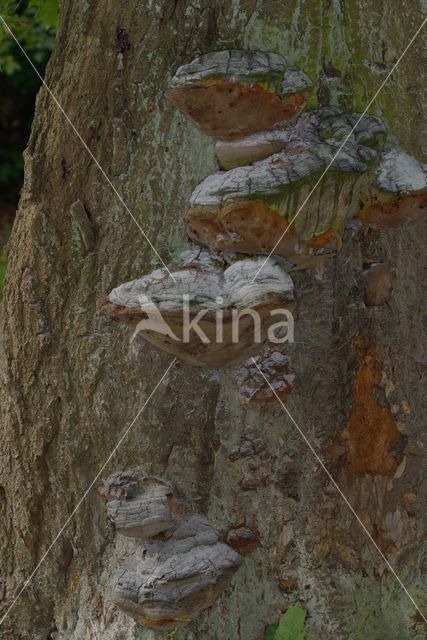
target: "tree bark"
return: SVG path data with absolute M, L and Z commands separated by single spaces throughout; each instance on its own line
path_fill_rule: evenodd
M 129 344 L 129 330 L 96 312 L 96 299 L 118 285 L 150 271 L 157 259 L 45 88 L 38 95 L 36 114 L 26 156 L 25 182 L 13 232 L 2 315 L 2 442 L 0 462 L 1 595 L 3 614 L 28 578 L 172 360 L 144 341 Z M 331 103 L 347 110 L 363 110 L 423 20 L 423 3 L 413 0 L 391 3 L 384 0 L 199 0 L 82 3 L 63 0 L 59 33 L 46 76 L 46 82 L 129 207 L 165 260 L 185 244 L 184 217 L 192 189 L 215 168 L 213 141 L 197 131 L 162 96 L 178 66 L 211 49 L 247 48 L 278 52 L 303 69 L 318 86 L 312 107 Z M 182 640 L 263 640 L 265 628 L 297 600 L 308 610 L 306 639 L 421 640 L 425 631 L 418 613 L 281 407 L 275 404 L 262 412 L 240 404 L 231 368 L 220 372 L 181 365 L 166 377 L 101 476 L 103 480 L 116 470 L 139 466 L 172 482 L 191 512 L 204 514 L 222 530 L 244 524 L 258 530 L 262 546 L 245 559 L 225 596 L 190 626 L 170 636 Z M 427 345 L 426 270 L 427 219 L 423 218 L 396 230 L 347 230 L 341 252 L 320 268 L 296 273 L 296 343 L 288 350 L 297 379 L 286 404 L 422 610 L 427 605 L 421 587 L 423 520 L 424 407 Z M 114 608 L 108 596 L 108 582 L 122 548 L 106 515 L 104 500 L 92 488 L 0 628 L 1 639 L 150 639 L 156 636 Z M 369 111 L 384 119 L 394 143 L 426 163 L 425 86 L 426 51 L 421 33 Z M 387 304 L 367 308 L 363 303 L 363 268 L 374 261 L 390 265 L 394 290 Z

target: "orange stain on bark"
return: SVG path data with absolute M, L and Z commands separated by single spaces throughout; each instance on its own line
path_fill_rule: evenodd
M 334 229 L 331 229 L 313 238 L 306 243 L 310 248 L 318 250 L 330 246 L 331 250 L 338 251 L 342 248 L 342 239 L 340 234 Z
M 393 445 L 401 435 L 389 410 L 378 402 L 375 392 L 381 381 L 382 373 L 381 362 L 374 346 L 370 344 L 364 339 L 359 339 L 357 343 L 357 351 L 359 367 L 354 380 L 352 394 L 353 406 L 344 435 L 347 442 L 347 458 L 349 467 L 356 473 L 369 472 L 375 475 L 392 476 L 397 468 L 398 462 L 392 452 Z

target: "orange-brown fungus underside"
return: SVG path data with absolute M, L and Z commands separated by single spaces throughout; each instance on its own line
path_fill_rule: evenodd
M 147 616 L 140 616 L 138 620 L 139 620 L 140 624 L 151 627 L 165 627 L 169 628 L 172 626 L 177 625 L 183 621 L 172 619 L 165 619 L 151 618 Z
M 374 475 L 391 476 L 396 470 L 398 463 L 392 452 L 392 447 L 400 435 L 392 415 L 388 409 L 380 405 L 375 396 L 375 392 L 381 380 L 382 374 L 381 362 L 374 346 L 362 338 L 357 341 L 357 352 L 359 365 L 353 385 L 352 396 L 353 409 L 349 417 L 345 434 L 348 447 L 348 464 L 351 470 L 357 473 L 369 471 Z
M 220 79 L 201 82 L 197 84 L 168 90 L 166 95 L 170 102 L 183 112 L 205 133 L 211 136 L 227 139 L 235 139 L 269 129 L 278 123 L 292 120 L 303 110 L 308 95 L 303 93 L 281 97 L 275 93 L 266 90 L 260 85 L 252 85 Z
M 360 213 L 360 218 L 363 223 L 375 228 L 396 228 L 405 223 L 410 221 L 415 220 L 427 212 L 427 193 L 422 193 L 393 198 L 390 196 L 386 197 L 377 190 L 374 193 L 375 199 L 366 204 Z
M 335 229 L 331 229 L 311 239 L 306 244 L 311 248 L 315 250 L 319 250 L 328 247 L 331 251 L 335 252 L 340 250 L 342 246 L 342 239 L 340 234 Z
M 187 227 L 190 237 L 219 251 L 235 251 L 255 255 L 261 253 L 269 253 L 274 247 L 274 254 L 282 256 L 291 262 L 300 266 L 305 266 L 310 259 L 309 255 L 319 252 L 323 255 L 334 255 L 341 247 L 341 237 L 339 233 L 332 229 L 305 242 L 298 238 L 294 227 L 278 213 L 260 201 L 249 201 L 239 200 L 225 206 L 216 214 L 202 207 L 195 207 L 189 210 L 187 217 Z

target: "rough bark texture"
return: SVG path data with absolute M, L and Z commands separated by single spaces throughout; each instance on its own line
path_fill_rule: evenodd
M 143 343 L 130 345 L 127 328 L 95 313 L 95 299 L 118 284 L 145 274 L 155 266 L 153 254 L 46 91 L 42 89 L 26 158 L 25 183 L 13 234 L 3 311 L 2 364 L 4 385 L 0 463 L 1 595 L 4 610 L 36 565 L 170 362 L 170 357 Z M 378 0 L 226 0 L 147 0 L 141 3 L 63 1 L 58 42 L 47 73 L 47 82 L 112 181 L 166 259 L 185 243 L 183 218 L 193 188 L 215 169 L 213 142 L 195 130 L 162 96 L 176 68 L 210 49 L 247 48 L 278 52 L 317 81 L 317 105 L 335 104 L 346 111 L 362 111 L 424 17 L 425 3 Z M 168 637 L 183 640 L 263 640 L 265 627 L 298 600 L 308 609 L 306 639 L 400 640 L 425 638 L 421 619 L 279 406 L 260 412 L 241 405 L 232 380 L 233 368 L 220 373 L 181 366 L 168 375 L 104 472 L 103 480 L 116 470 L 142 465 L 146 473 L 168 478 L 185 500 L 189 513 L 204 513 L 218 528 L 248 527 L 259 532 L 260 546 L 241 566 L 223 599 L 184 629 Z M 423 527 L 421 469 L 425 459 L 426 307 L 425 256 L 427 221 L 424 217 L 402 228 L 382 231 L 365 227 L 348 229 L 341 253 L 319 269 L 296 274 L 296 343 L 289 353 L 297 379 L 287 406 L 325 460 L 363 520 L 422 608 L 427 606 L 421 586 Z M 152 639 L 156 635 L 117 611 L 108 597 L 107 584 L 119 550 L 100 495 L 93 489 L 0 629 L 2 640 Z M 421 161 L 426 162 L 424 69 L 427 63 L 422 35 L 414 44 L 371 109 L 396 136 L 396 143 Z M 387 304 L 368 308 L 363 303 L 363 269 L 372 261 L 391 265 L 393 292 Z M 369 462 L 363 461 L 365 433 L 369 433 Z

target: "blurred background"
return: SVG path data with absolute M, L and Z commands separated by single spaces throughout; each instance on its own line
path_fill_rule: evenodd
M 0 21 L 0 211 L 0 300 L 7 266 L 7 243 L 17 207 L 23 176 L 23 151 L 27 144 L 34 112 L 35 99 L 41 83 L 37 75 L 5 27 L 3 21 Z M 59 0 L 17 0 L 13 2 L 0 0 L 0 14 L 15 36 L 42 76 L 54 44 L 58 19 Z

